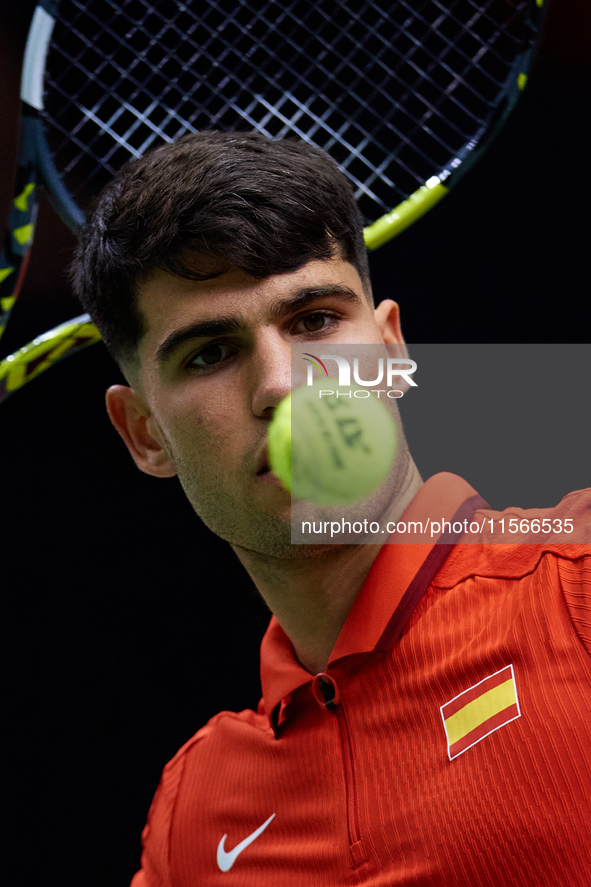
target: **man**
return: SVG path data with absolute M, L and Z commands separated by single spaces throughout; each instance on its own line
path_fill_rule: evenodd
M 202 133 L 159 150 L 128 166 L 104 192 L 80 239 L 74 270 L 75 288 L 130 383 L 107 392 L 108 413 L 141 470 L 161 478 L 177 475 L 191 503 L 204 522 L 233 547 L 274 615 L 260 652 L 263 695 L 258 712 L 221 713 L 194 736 L 166 768 L 145 829 L 142 867 L 132 887 L 203 885 L 587 884 L 591 873 L 589 849 L 591 772 L 586 753 L 591 731 L 590 550 L 558 533 L 568 519 L 577 525 L 577 540 L 589 541 L 591 491 L 573 494 L 551 511 L 493 513 L 464 480 L 446 474 L 422 482 L 400 431 L 398 456 L 381 518 L 398 526 L 435 514 L 450 524 L 438 544 L 403 536 L 398 545 L 290 545 L 291 500 L 269 469 L 265 438 L 274 410 L 291 387 L 291 344 L 403 344 L 397 305 L 388 299 L 373 307 L 360 218 L 346 180 L 326 154 L 294 141 L 271 142 L 257 135 Z M 453 524 L 476 523 L 483 542 L 499 540 L 499 521 L 517 519 L 524 520 L 518 545 L 461 544 Z

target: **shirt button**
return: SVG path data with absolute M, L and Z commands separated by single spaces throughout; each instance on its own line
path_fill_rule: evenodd
M 340 692 L 338 686 L 332 676 L 325 673 L 319 673 L 314 678 L 312 684 L 313 695 L 320 706 L 325 709 L 332 710 L 340 703 Z

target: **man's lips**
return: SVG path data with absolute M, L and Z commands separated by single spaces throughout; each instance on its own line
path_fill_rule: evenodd
M 269 461 L 268 451 L 266 445 L 257 463 L 257 467 L 256 474 L 261 475 L 267 473 L 271 471 Z
M 258 461 L 257 465 L 256 476 L 267 482 L 274 484 L 284 490 L 285 488 L 271 468 L 270 465 L 267 447 L 265 447 Z

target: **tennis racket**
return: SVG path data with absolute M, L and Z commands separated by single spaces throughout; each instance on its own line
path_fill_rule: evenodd
M 541 0 L 297 0 L 290 2 L 239 0 L 179 3 L 165 0 L 42 0 L 35 10 L 26 47 L 22 78 L 21 154 L 4 253 L 0 257 L 0 331 L 4 327 L 21 283 L 33 235 L 37 186 L 45 187 L 59 215 L 76 232 L 89 202 L 125 162 L 183 134 L 204 129 L 256 130 L 273 139 L 294 135 L 328 151 L 349 178 L 366 221 L 365 236 L 368 249 L 374 249 L 396 236 L 449 192 L 484 151 L 509 114 L 524 87 L 541 33 L 546 4 Z M 49 332 L 0 363 L 0 400 L 56 361 L 100 338 L 86 315 Z

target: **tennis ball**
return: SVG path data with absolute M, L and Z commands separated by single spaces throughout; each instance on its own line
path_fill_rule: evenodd
M 397 442 L 396 424 L 385 405 L 365 388 L 363 397 L 357 397 L 351 388 L 330 387 L 331 380 L 315 380 L 314 385 L 297 388 L 278 405 L 268 430 L 268 449 L 271 469 L 287 490 L 300 499 L 306 499 L 322 505 L 347 505 L 358 501 L 371 493 L 386 479 L 395 458 Z

